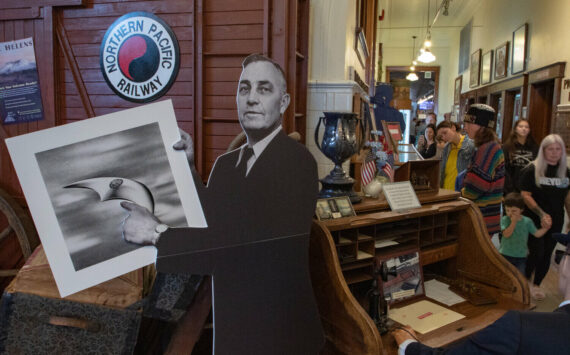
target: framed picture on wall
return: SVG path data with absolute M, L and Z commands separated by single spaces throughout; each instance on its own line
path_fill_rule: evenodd
M 472 55 L 471 53 L 470 62 L 470 77 L 469 86 L 471 87 L 475 87 L 479 85 L 480 72 L 481 66 L 481 49 L 476 50 Z
M 460 103 L 460 99 L 462 83 L 462 75 L 460 75 L 455 79 L 454 94 L 454 104 L 457 105 Z
M 508 41 L 498 46 L 495 50 L 495 66 L 494 75 L 495 79 L 503 78 L 507 76 L 507 71 L 509 52 L 509 43 Z
M 524 71 L 526 64 L 526 53 L 527 31 L 527 24 L 525 23 L 513 32 L 512 58 L 511 69 L 511 74 L 516 74 Z
M 369 52 L 368 49 L 364 32 L 362 28 L 358 28 L 356 31 L 355 50 L 358 58 L 362 66 L 364 67 L 366 66 L 366 62 L 369 56 Z
M 484 53 L 482 57 L 481 70 L 481 84 L 487 84 L 491 82 L 492 72 L 492 66 L 493 50 L 490 50 L 485 53 Z

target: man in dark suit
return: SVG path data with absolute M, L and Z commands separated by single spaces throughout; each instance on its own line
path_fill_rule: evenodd
M 570 354 L 570 247 L 569 245 L 559 267 L 559 289 L 565 299 L 555 311 L 550 313 L 545 313 L 522 311 L 509 311 L 492 324 L 461 342 L 445 348 L 431 348 L 416 341 L 416 335 L 410 327 L 403 329 L 397 330 L 392 333 L 399 345 L 399 354 L 403 355 L 454 354 L 462 355 L 477 354 Z
M 186 228 L 168 228 L 142 207 L 126 202 L 121 203 L 131 214 L 125 221 L 124 234 L 126 241 L 142 244 L 154 244 L 158 247 L 157 270 L 163 272 L 176 273 L 213 274 L 214 350 L 216 354 L 316 354 L 323 345 L 324 339 L 309 277 L 308 262 L 308 247 L 311 218 L 314 212 L 318 189 L 316 162 L 306 148 L 289 138 L 281 129 L 282 117 L 290 101 L 283 72 L 279 65 L 260 55 L 252 55 L 244 60 L 237 95 L 239 121 L 247 136 L 247 144 L 218 158 L 212 170 L 207 186 L 203 186 L 194 169 L 193 173 L 208 226 L 204 229 Z M 193 168 L 192 142 L 187 134 L 183 134 L 183 139 L 175 145 L 175 149 L 185 149 Z

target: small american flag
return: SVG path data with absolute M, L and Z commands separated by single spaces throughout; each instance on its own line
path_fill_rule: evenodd
M 377 170 L 375 159 L 375 157 L 371 150 L 369 151 L 366 156 L 364 162 L 361 169 L 361 173 L 362 185 L 365 186 L 369 184 L 373 179 Z
M 385 165 L 382 168 L 382 170 L 385 174 L 390 180 L 390 182 L 393 182 L 394 180 L 394 171 L 392 167 L 392 166 L 394 163 L 394 158 L 393 153 L 389 153 L 387 154 L 388 158 Z

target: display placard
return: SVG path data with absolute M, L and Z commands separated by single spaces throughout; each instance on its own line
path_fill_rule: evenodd
M 410 181 L 402 181 L 404 182 L 388 183 L 383 185 L 383 191 L 392 211 L 399 212 L 421 207 L 421 205 L 413 188 Z

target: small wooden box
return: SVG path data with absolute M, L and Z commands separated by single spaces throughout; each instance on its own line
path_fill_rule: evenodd
M 437 194 L 439 190 L 440 181 L 439 183 L 440 175 L 439 167 L 440 161 L 438 160 L 420 160 L 416 161 L 410 161 L 404 164 L 395 170 L 395 182 L 404 181 L 410 181 L 417 195 L 433 194 Z
M 0 353 L 17 354 L 55 354 L 72 353 L 131 354 L 135 346 L 142 316 L 143 278 L 143 268 L 69 296 L 64 299 L 60 298 L 53 276 L 42 247 L 40 245 L 30 257 L 24 266 L 6 289 L 0 304 Z

